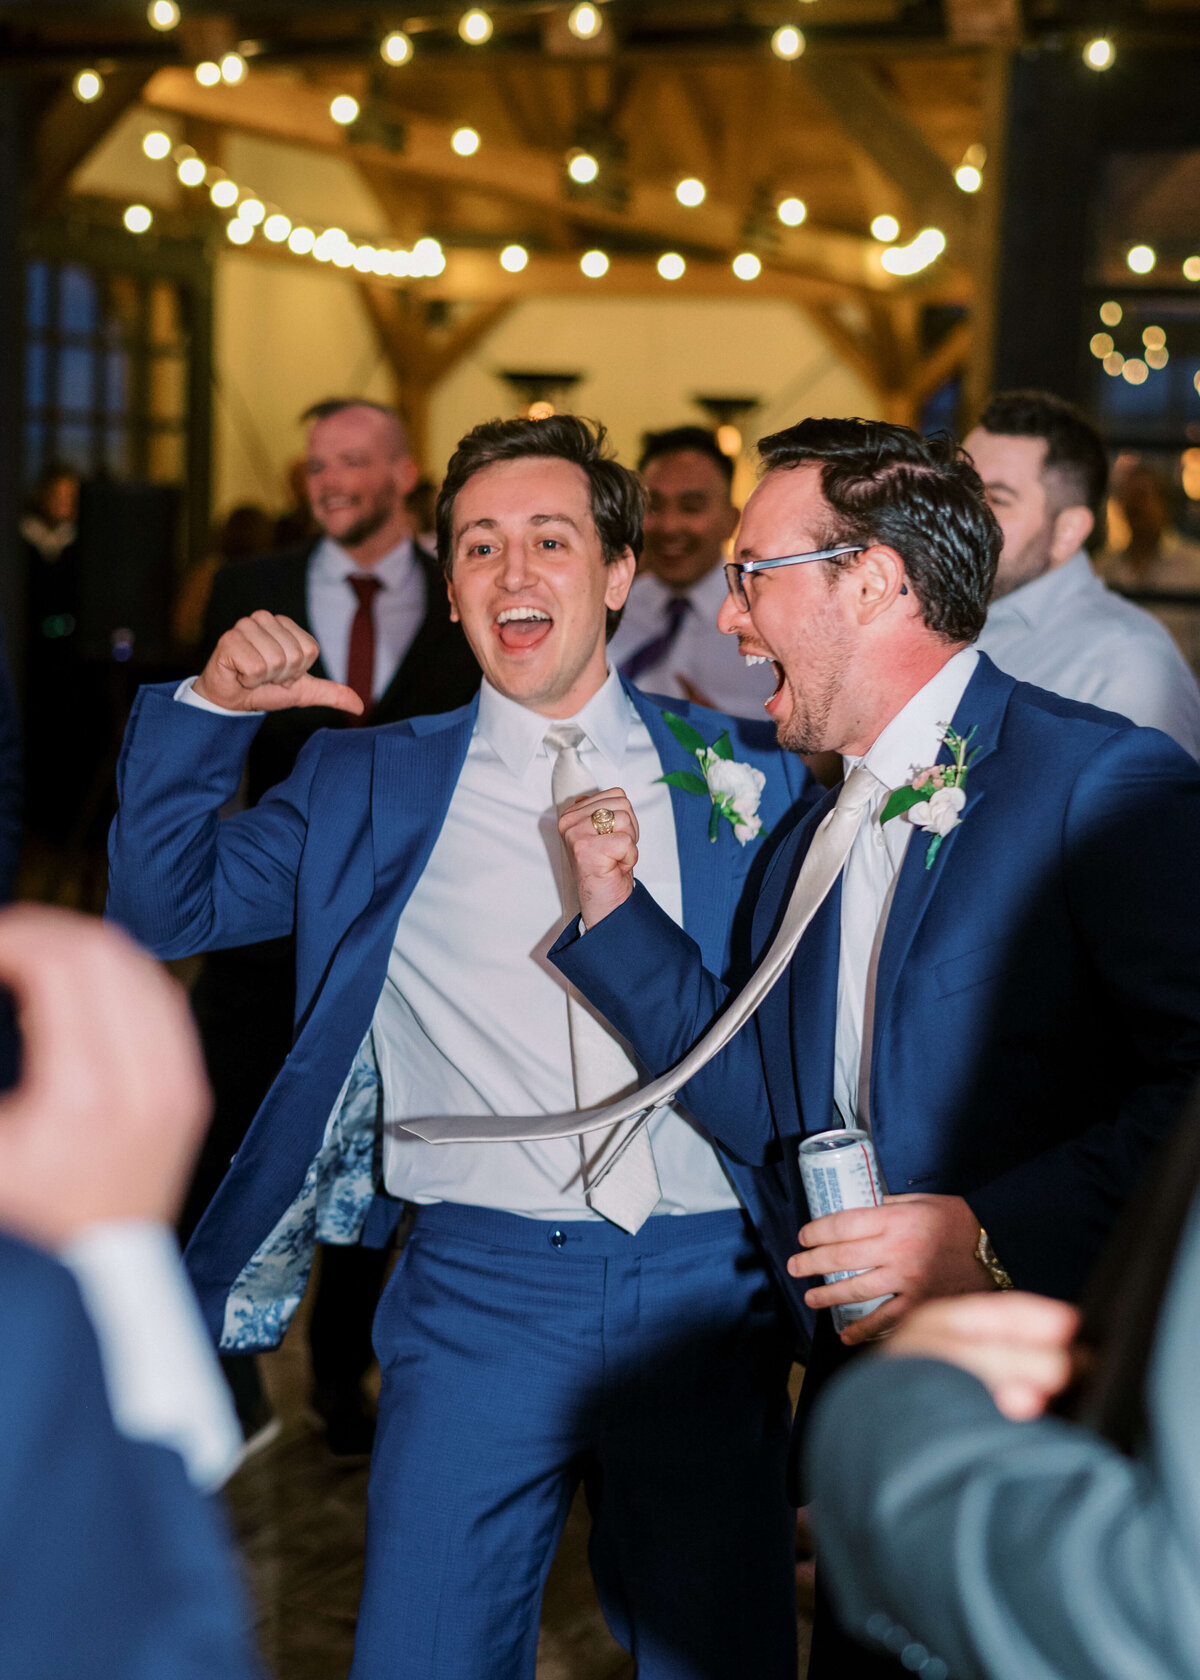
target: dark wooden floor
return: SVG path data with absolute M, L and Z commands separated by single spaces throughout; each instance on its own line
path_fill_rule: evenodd
M 367 1468 L 346 1469 L 333 1460 L 304 1415 L 307 1380 L 307 1343 L 297 1324 L 282 1348 L 262 1360 L 262 1369 L 273 1403 L 285 1426 L 277 1441 L 247 1463 L 228 1485 L 228 1498 L 256 1604 L 262 1650 L 274 1680 L 343 1680 L 349 1669 L 362 1568 Z M 538 1680 L 631 1680 L 635 1666 L 607 1632 L 591 1582 L 586 1557 L 587 1517 L 581 1501 L 576 1501 L 546 1588 L 537 1669 Z M 801 1677 L 806 1673 L 808 1623 L 801 1617 Z

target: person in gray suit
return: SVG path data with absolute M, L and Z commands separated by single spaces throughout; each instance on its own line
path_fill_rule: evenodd
M 1017 1292 L 946 1299 L 915 1310 L 875 1358 L 858 1361 L 827 1388 L 815 1410 L 807 1460 L 815 1495 L 819 1562 L 841 1618 L 858 1639 L 896 1654 L 905 1668 L 929 1680 L 1193 1680 L 1200 1672 L 1200 1090 L 1100 1264 L 1081 1316 L 1063 1302 Z

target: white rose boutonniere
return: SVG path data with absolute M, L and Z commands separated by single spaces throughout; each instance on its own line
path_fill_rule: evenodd
M 712 806 L 709 823 L 709 840 L 716 841 L 722 816 L 729 822 L 738 841 L 743 845 L 767 833 L 757 813 L 766 775 L 751 765 L 733 759 L 729 735 L 726 730 L 710 746 L 693 726 L 673 713 L 663 712 L 664 719 L 676 739 L 697 758 L 701 774 L 688 771 L 675 771 L 664 774 L 658 780 L 678 789 L 709 798 Z
M 944 838 L 959 824 L 966 801 L 965 781 L 976 752 L 967 751 L 975 731 L 974 727 L 963 737 L 947 726 L 943 733 L 943 741 L 954 756 L 951 764 L 939 764 L 916 771 L 909 782 L 894 790 L 886 802 L 880 816 L 881 824 L 902 815 L 910 824 L 923 830 L 931 836 L 925 859 L 925 869 L 931 868 Z

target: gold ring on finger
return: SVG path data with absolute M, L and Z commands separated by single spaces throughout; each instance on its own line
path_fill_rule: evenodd
M 599 807 L 591 813 L 591 821 L 595 832 L 599 835 L 607 835 L 613 833 L 615 826 L 615 813 L 607 807 Z

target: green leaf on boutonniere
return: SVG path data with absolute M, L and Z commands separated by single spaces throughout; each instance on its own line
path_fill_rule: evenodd
M 724 730 L 721 735 L 714 741 L 711 750 L 715 756 L 732 763 L 733 755 L 729 732 Z
M 886 802 L 879 819 L 882 825 L 894 817 L 902 815 L 917 804 L 928 800 L 936 790 L 928 781 L 923 788 L 917 789 L 908 784 L 893 791 Z
M 682 771 L 672 771 L 660 776 L 657 781 L 690 793 L 707 796 L 709 791 L 706 783 L 702 777 L 692 772 Z
M 703 754 L 707 749 L 707 745 L 700 733 L 679 716 L 665 710 L 662 715 L 675 738 L 690 754 Z
M 721 814 L 721 810 L 714 802 L 710 813 L 708 833 L 709 841 L 715 843 L 718 838 Z

